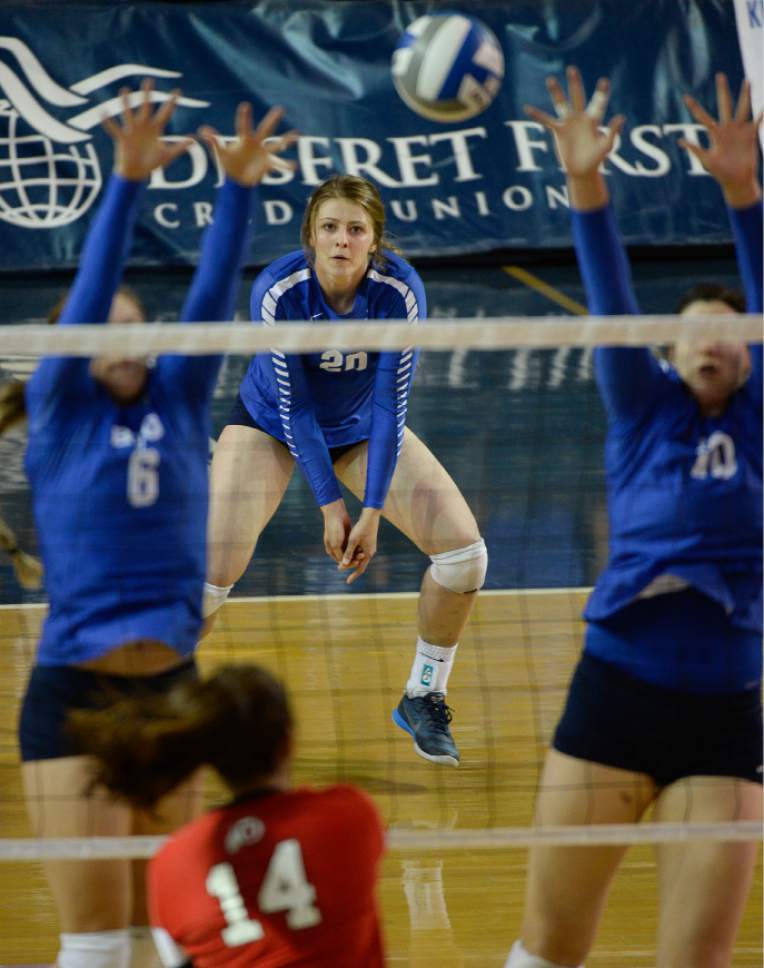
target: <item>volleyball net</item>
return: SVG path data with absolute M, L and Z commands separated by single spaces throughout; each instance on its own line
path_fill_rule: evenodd
M 658 317 L 548 317 L 430 320 L 417 326 L 413 340 L 423 349 L 409 404 L 408 424 L 450 472 L 477 518 L 489 552 L 488 578 L 460 644 L 447 695 L 462 761 L 456 771 L 417 758 L 408 737 L 390 722 L 415 652 L 417 591 L 429 561 L 404 537 L 383 521 L 377 554 L 364 577 L 349 588 L 323 550 L 321 517 L 305 481 L 296 472 L 281 506 L 260 539 L 254 557 L 197 654 L 203 673 L 227 662 L 259 662 L 280 676 L 289 689 L 298 726 L 293 780 L 299 784 L 357 783 L 374 797 L 387 824 L 389 849 L 408 857 L 446 851 L 500 851 L 534 845 L 650 844 L 761 839 L 761 824 L 751 821 L 711 822 L 693 815 L 693 786 L 688 784 L 685 822 L 537 826 L 532 818 L 540 771 L 582 643 L 581 609 L 608 553 L 603 452 L 606 423 L 592 373 L 592 349 L 598 345 L 666 345 L 688 333 L 718 337 L 718 320 Z M 25 378 L 41 354 L 227 354 L 212 403 L 215 436 L 225 423 L 252 352 L 290 352 L 395 350 L 412 343 L 412 328 L 401 323 L 283 324 L 266 329 L 248 324 L 143 325 L 95 327 L 0 326 L 1 375 Z M 15 720 L 44 615 L 44 591 L 21 589 L 5 560 L 0 568 L 0 665 L 2 760 L 0 775 L 0 860 L 18 865 L 54 858 L 148 857 L 157 848 L 157 837 L 57 839 L 28 827 L 19 775 Z M 22 464 L 24 428 L 0 437 L 0 512 L 13 525 L 22 546 L 34 553 L 36 542 Z M 761 342 L 761 316 L 724 316 L 725 339 Z M 206 785 L 206 805 L 221 803 L 226 796 L 213 777 Z M 761 903 L 760 869 L 749 910 Z M 348 495 L 350 517 L 357 515 L 359 503 Z

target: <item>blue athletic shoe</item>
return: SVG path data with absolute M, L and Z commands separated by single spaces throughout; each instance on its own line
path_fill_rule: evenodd
M 435 692 L 411 698 L 405 694 L 392 714 L 393 721 L 413 737 L 415 751 L 424 758 L 432 762 L 458 766 L 459 762 L 459 753 L 448 726 L 453 717 L 450 708 L 446 705 L 444 693 Z

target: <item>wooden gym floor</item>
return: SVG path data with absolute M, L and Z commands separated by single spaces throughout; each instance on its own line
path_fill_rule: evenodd
M 552 730 L 579 647 L 582 590 L 493 592 L 482 595 L 460 650 L 448 698 L 455 711 L 453 728 L 464 760 L 458 770 L 435 767 L 415 756 L 408 739 L 389 719 L 408 672 L 413 640 L 414 594 L 295 597 L 231 601 L 199 654 L 206 670 L 223 661 L 257 660 L 284 677 L 291 690 L 299 726 L 295 779 L 299 783 L 325 784 L 340 779 L 357 783 L 373 795 L 390 827 L 481 827 L 529 825 L 538 766 Z M 388 853 L 384 863 L 380 888 L 389 965 L 500 968 L 520 927 L 525 874 L 525 850 Z M 40 606 L 0 608 L 0 837 L 28 836 L 17 768 L 15 718 L 43 612 Z M 656 895 L 651 847 L 631 848 L 615 883 L 596 946 L 586 968 L 649 968 L 654 962 Z M 0 966 L 49 963 L 55 955 L 56 916 L 38 864 L 0 863 Z M 735 966 L 762 965 L 762 881 L 760 864 L 736 947 Z

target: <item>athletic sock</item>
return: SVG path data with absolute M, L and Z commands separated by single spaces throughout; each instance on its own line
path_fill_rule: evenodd
M 65 933 L 60 934 L 60 947 L 56 964 L 60 968 L 129 968 L 130 956 L 130 938 L 127 929 L 99 932 Z
M 416 654 L 405 690 L 407 695 L 411 698 L 428 694 L 433 692 L 446 693 L 448 680 L 458 644 L 447 647 L 430 644 L 418 636 L 416 646 Z

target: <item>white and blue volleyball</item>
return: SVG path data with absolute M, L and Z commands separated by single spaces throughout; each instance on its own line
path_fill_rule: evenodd
M 460 14 L 424 15 L 412 22 L 397 44 L 392 61 L 392 75 L 395 86 L 403 101 L 415 112 L 428 119 L 446 123 L 464 121 L 482 112 L 490 105 L 499 89 L 504 75 L 504 59 L 501 47 L 494 33 L 477 19 Z

